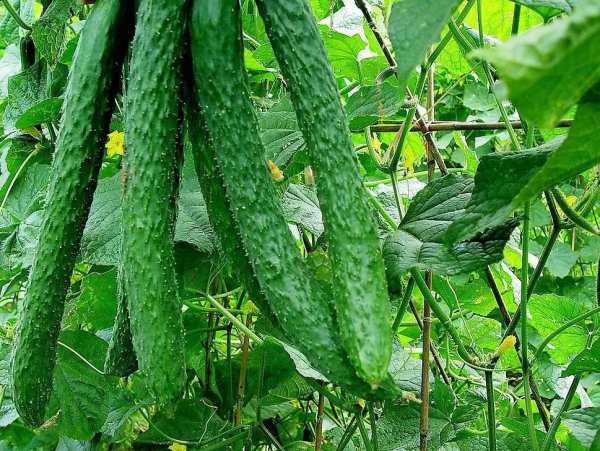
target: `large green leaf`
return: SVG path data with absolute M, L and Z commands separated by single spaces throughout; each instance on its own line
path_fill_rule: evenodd
M 200 399 L 187 399 L 179 402 L 174 413 L 170 415 L 160 413 L 155 416 L 152 421 L 155 426 L 151 428 L 138 437 L 138 442 L 144 443 L 167 444 L 173 442 L 165 438 L 165 434 L 171 437 L 175 437 L 181 440 L 206 442 L 221 433 L 226 431 L 229 427 L 216 413 L 216 407 L 211 406 L 206 400 Z
M 397 88 L 388 83 L 362 86 L 357 92 L 350 96 L 345 106 L 345 109 L 350 128 L 353 130 L 359 130 L 378 121 L 381 118 L 392 115 L 397 112 L 400 105 L 400 100 L 398 96 Z
M 572 11 L 572 6 L 568 0 L 511 0 L 515 3 L 526 6 L 541 15 L 545 21 L 551 18 L 566 12 L 569 13 Z
M 365 44 L 358 34 L 350 36 L 337 32 L 326 26 L 320 26 L 319 29 L 331 64 L 336 77 L 344 77 L 353 80 L 361 80 L 361 68 L 358 58 L 358 54 L 365 48 Z
M 117 379 L 100 374 L 97 369 L 102 368 L 108 343 L 96 336 L 84 331 L 64 331 L 60 336 L 60 342 L 69 347 L 69 349 L 62 345 L 58 346 L 58 358 L 54 376 L 54 395 L 58 402 L 60 410 L 58 422 L 61 433 L 69 437 L 80 440 L 90 440 L 105 422 L 109 409 L 109 395 Z
M 583 446 L 593 451 L 597 451 L 599 447 L 592 447 L 592 444 L 596 445 L 600 444 L 598 439 L 598 435 L 600 432 L 600 407 L 588 407 L 567 412 L 564 416 L 564 423 L 568 426 L 572 433 Z
M 584 312 L 583 306 L 570 299 L 552 294 L 546 294 L 542 295 L 533 295 L 530 300 L 528 306 L 531 317 L 529 324 L 543 337 L 545 337 L 562 325 L 580 314 Z M 565 364 L 574 355 L 582 351 L 585 347 L 588 335 L 588 331 L 581 323 L 567 329 L 552 340 L 545 349 L 556 363 Z
M 436 2 L 426 3 L 420 0 L 403 0 L 393 4 L 388 26 L 390 38 L 394 49 L 397 62 L 397 76 L 403 91 L 413 69 L 423 60 L 427 50 L 439 39 L 441 30 L 448 21 L 454 8 L 458 2 L 454 0 L 440 0 Z
M 315 189 L 305 185 L 290 184 L 281 201 L 283 210 L 286 220 L 290 223 L 294 223 L 303 227 L 318 237 L 323 233 L 324 229 L 322 214 L 319 208 L 319 204 Z
M 561 376 L 577 375 L 586 372 L 600 373 L 600 340 L 597 340 L 590 348 L 585 350 L 576 356 L 573 360 L 563 372 Z
M 452 174 L 435 180 L 415 196 L 397 231 L 388 237 L 384 246 L 384 256 L 389 280 L 398 278 L 411 269 L 431 270 L 439 274 L 451 275 L 477 270 L 502 259 L 502 251 L 516 223 L 512 221 L 478 235 L 470 241 L 461 242 L 448 249 L 444 242 L 444 237 L 451 223 L 462 215 L 465 207 L 469 201 L 473 187 L 473 179 L 468 176 Z
M 542 167 L 528 182 L 515 199 L 516 204 L 522 203 L 543 190 L 557 184 L 563 180 L 570 178 L 600 163 L 600 138 L 597 132 L 600 122 L 600 83 L 584 97 L 579 105 L 574 124 L 570 130 L 567 138 L 564 142 L 548 159 Z
M 541 27 L 535 28 L 510 40 L 506 44 L 493 48 L 482 50 L 475 53 L 494 64 L 508 88 L 509 96 L 523 117 L 527 120 L 541 127 L 551 127 L 595 84 L 600 80 L 600 55 L 597 44 L 600 39 L 600 0 L 588 0 L 578 2 L 572 15 Z
M 553 151 L 561 145 L 563 139 L 559 138 L 535 149 L 513 152 L 492 153 L 482 157 L 475 176 L 473 193 L 463 213 L 455 218 L 454 223 L 449 227 L 446 237 L 448 244 L 470 238 L 476 233 L 487 228 L 501 224 L 518 205 L 516 199 L 523 190 L 525 185 L 544 165 Z
M 36 48 L 45 59 L 52 64 L 56 62 L 64 48 L 65 44 L 65 30 L 67 25 L 67 21 L 71 16 L 73 11 L 76 14 L 80 7 L 81 3 L 76 0 L 54 0 L 42 16 L 33 26 L 32 35 Z

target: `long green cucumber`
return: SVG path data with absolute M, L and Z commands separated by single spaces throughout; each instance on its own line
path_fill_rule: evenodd
M 170 405 L 181 396 L 185 385 L 184 343 L 180 301 L 177 292 L 172 232 L 175 204 L 173 200 L 173 182 L 176 178 L 180 143 L 179 131 L 180 78 L 179 64 L 185 26 L 186 0 L 142 0 L 139 7 L 130 65 L 125 120 L 125 160 L 126 179 L 123 202 L 123 226 L 122 261 L 133 344 L 140 368 L 149 391 L 160 406 Z
M 216 161 L 215 147 L 210 139 L 204 118 L 194 101 L 190 100 L 186 109 L 187 119 L 187 128 L 196 170 L 201 189 L 206 205 L 210 222 L 217 235 L 221 249 L 230 268 L 237 273 L 240 281 L 246 289 L 252 301 L 258 306 L 265 317 L 276 325 L 276 320 L 259 286 L 249 259 L 243 246 L 240 236 L 239 228 L 234 219 L 229 201 L 226 196 L 221 173 Z M 193 100 L 193 93 L 189 92 L 189 97 Z
M 385 278 L 385 270 L 374 220 L 355 161 L 352 142 L 333 73 L 313 15 L 308 0 L 257 0 L 259 11 L 264 21 L 269 38 L 287 83 L 315 174 L 318 197 L 321 205 L 332 266 L 336 306 L 343 342 L 358 373 L 367 382 L 376 385 L 386 377 L 391 354 L 391 330 L 389 322 L 389 302 Z
M 257 119 L 249 96 L 244 65 L 238 0 L 196 0 L 193 7 L 190 28 L 195 91 L 203 112 L 211 139 L 216 143 L 216 162 L 221 172 L 226 193 L 246 251 L 259 284 L 284 334 L 308 358 L 310 362 L 332 381 L 352 388 L 356 392 L 367 394 L 371 388 L 358 379 L 340 344 L 333 311 L 322 291 L 310 274 L 285 221 L 272 180 L 265 161 L 264 149 L 259 137 Z
M 114 97 L 119 85 L 120 67 L 127 45 L 127 38 L 132 12 L 129 2 L 120 0 L 99 0 L 90 14 L 82 31 L 65 94 L 62 124 L 56 146 L 39 240 L 29 279 L 28 289 L 20 309 L 12 361 L 13 399 L 22 420 L 35 427 L 43 423 L 47 403 L 51 394 L 53 373 L 56 359 L 58 337 L 64 309 L 64 303 L 95 188 L 104 150 L 104 142 L 108 129 Z
M 129 314 L 129 310 L 127 306 L 127 298 L 124 283 L 124 269 L 122 265 L 119 265 L 117 277 L 117 292 L 118 297 L 117 310 L 112 333 L 104 365 L 104 372 L 107 374 L 122 377 L 127 377 L 138 369 L 138 364 L 133 345 L 130 328 Z

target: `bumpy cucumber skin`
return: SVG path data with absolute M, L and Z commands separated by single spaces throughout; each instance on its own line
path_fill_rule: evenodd
M 221 173 L 216 161 L 216 154 L 214 145 L 210 139 L 204 118 L 201 112 L 194 103 L 192 91 L 190 92 L 187 110 L 187 126 L 196 172 L 207 209 L 210 222 L 217 235 L 221 249 L 228 265 L 238 276 L 240 281 L 246 289 L 251 299 L 260 309 L 262 313 L 271 323 L 276 324 L 276 319 L 258 284 L 252 266 L 241 241 L 239 228 L 234 219 L 229 202 L 226 196 Z
M 286 80 L 315 173 L 318 197 L 323 214 L 333 273 L 337 314 L 345 347 L 360 376 L 375 386 L 386 377 L 391 354 L 391 329 L 389 323 L 389 304 L 385 276 L 385 269 L 373 216 L 356 166 L 351 139 L 335 80 L 308 1 L 304 0 L 256 0 L 272 45 Z
M 122 377 L 127 377 L 138 369 L 138 363 L 133 346 L 130 328 L 129 313 L 127 305 L 127 298 L 124 285 L 124 269 L 121 264 L 118 271 L 117 280 L 118 299 L 117 310 L 112 335 L 110 340 L 104 365 L 104 372 L 107 374 Z
M 179 147 L 179 68 L 186 4 L 186 0 L 142 0 L 139 7 L 131 58 L 126 106 L 125 133 L 126 148 L 125 161 L 126 179 L 123 203 L 123 228 L 122 261 L 132 337 L 135 352 L 148 389 L 159 406 L 169 406 L 181 397 L 185 384 L 184 342 L 180 300 L 177 291 L 172 233 L 174 213 L 173 182 L 176 178 Z
M 192 54 L 196 91 L 212 139 L 216 144 L 216 162 L 221 171 L 226 194 L 238 225 L 242 241 L 260 286 L 282 330 L 319 370 L 334 382 L 352 384 L 354 372 L 339 343 L 333 313 L 327 301 L 314 295 L 311 279 L 284 218 L 265 159 L 263 147 L 259 137 L 257 119 L 249 98 L 242 54 L 241 30 L 237 0 L 195 0 L 190 23 Z M 366 390 L 363 385 L 356 390 Z
M 13 399 L 22 420 L 35 427 L 43 423 L 45 410 L 51 393 L 57 343 L 66 295 L 95 188 L 104 150 L 104 142 L 108 129 L 113 99 L 118 86 L 121 62 L 125 53 L 127 36 L 123 31 L 130 29 L 131 13 L 129 2 L 118 0 L 99 0 L 93 9 L 82 32 L 65 95 L 62 125 L 58 136 L 39 241 L 30 275 L 28 289 L 20 311 L 12 360 Z

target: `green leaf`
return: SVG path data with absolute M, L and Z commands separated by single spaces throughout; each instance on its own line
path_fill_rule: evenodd
M 399 450 L 408 451 L 419 450 L 419 419 L 420 417 L 419 408 L 413 405 L 397 405 L 393 403 L 386 403 L 383 414 L 377 422 L 377 432 L 380 449 L 385 450 Z M 454 438 L 456 434 L 449 419 L 434 408 L 430 408 L 429 429 L 429 446 L 432 449 L 439 449 L 441 445 L 448 442 Z
M 359 130 L 375 123 L 383 117 L 393 115 L 399 109 L 400 105 L 397 88 L 388 83 L 381 84 L 361 86 L 359 90 L 350 96 L 345 106 L 345 109 L 350 128 L 353 130 Z
M 60 409 L 58 424 L 61 433 L 68 437 L 80 440 L 90 440 L 105 422 L 109 408 L 109 394 L 116 379 L 98 373 L 90 364 L 97 369 L 102 368 L 107 347 L 107 342 L 87 332 L 81 331 L 64 331 L 60 336 L 60 341 L 77 352 L 80 356 L 63 346 L 58 345 L 58 357 L 54 375 L 54 395 L 58 402 Z M 87 360 L 89 364 L 83 361 L 80 355 Z
M 120 174 L 99 181 L 82 239 L 81 248 L 82 260 L 88 263 L 117 266 L 119 260 L 121 237 L 121 189 Z M 191 159 L 187 158 L 184 167 L 178 204 L 178 217 L 175 234 L 175 240 L 189 243 L 195 246 L 200 252 L 212 253 L 216 251 L 216 240 L 208 219 L 207 211 L 195 173 L 193 169 Z
M 4 113 L 3 120 L 5 131 L 13 131 L 16 127 L 16 122 L 29 110 L 47 98 L 47 69 L 44 61 L 38 61 L 34 65 L 18 74 L 9 78 L 8 83 L 8 101 L 6 109 Z
M 411 269 L 431 270 L 439 274 L 452 275 L 475 270 L 502 259 L 502 251 L 516 223 L 512 221 L 494 229 L 485 232 L 469 241 L 459 243 L 450 248 L 446 247 L 443 240 L 450 224 L 464 213 L 464 209 L 469 201 L 473 187 L 473 179 L 467 176 L 451 174 L 433 181 L 415 196 L 397 231 L 386 239 L 383 252 L 389 279 L 393 280 Z
M 564 416 L 563 422 L 568 426 L 572 433 L 582 445 L 592 450 L 592 444 L 597 442 L 596 438 L 599 430 L 600 430 L 600 407 L 588 407 L 567 412 Z
M 528 303 L 528 307 L 531 317 L 529 323 L 542 337 L 546 337 L 552 332 L 565 323 L 584 312 L 583 307 L 570 299 L 553 294 L 546 294 L 542 295 L 533 295 Z M 563 364 L 567 363 L 573 355 L 580 353 L 585 347 L 587 341 L 588 331 L 581 323 L 565 330 L 551 341 L 545 349 L 556 363 Z
M 597 340 L 591 347 L 590 349 L 586 349 L 575 357 L 564 371 L 561 376 L 566 377 L 572 375 L 574 376 L 585 372 L 600 373 L 600 340 Z
M 414 68 L 421 63 L 427 51 L 439 38 L 442 28 L 448 21 L 454 8 L 458 2 L 454 0 L 440 0 L 434 4 L 424 5 L 421 0 L 404 0 L 393 4 L 388 26 L 390 38 L 394 49 L 397 63 L 397 76 L 402 92 Z
M 137 442 L 142 443 L 165 444 L 170 444 L 171 440 L 166 439 L 157 429 L 171 437 L 174 437 L 180 440 L 193 441 L 207 441 L 230 428 L 216 414 L 216 408 L 203 399 L 186 399 L 178 403 L 174 414 L 170 415 L 159 413 L 153 417 L 152 422 L 157 428 L 151 427 L 145 432 L 138 437 Z
M 579 1 L 572 15 L 541 27 L 535 28 L 509 40 L 506 44 L 493 48 L 476 51 L 476 55 L 484 58 L 494 64 L 508 88 L 509 96 L 519 111 L 523 118 L 542 128 L 550 128 L 593 86 L 600 80 L 600 54 L 597 50 L 597 43 L 600 39 L 600 0 Z
M 284 214 L 287 221 L 303 227 L 318 237 L 323 233 L 324 229 L 323 221 L 315 189 L 305 185 L 290 184 L 281 201 Z
M 45 123 L 55 121 L 59 119 L 63 102 L 63 100 L 59 98 L 50 98 L 38 102 L 21 114 L 15 123 L 15 127 L 19 129 L 24 129 Z
M 511 0 L 515 3 L 526 6 L 539 14 L 547 21 L 552 18 L 565 12 L 568 13 L 572 12 L 572 7 L 568 0 Z
M 514 202 L 518 204 L 523 202 L 545 189 L 557 184 L 562 181 L 575 176 L 594 166 L 600 162 L 600 138 L 597 133 L 597 129 L 600 123 L 600 84 L 587 94 L 578 107 L 574 123 L 566 139 L 559 149 L 552 153 L 540 170 L 536 172 L 516 198 Z
M 65 46 L 65 32 L 68 20 L 71 16 L 71 10 L 76 14 L 80 7 L 81 2 L 74 0 L 54 0 L 38 21 L 33 24 L 32 37 L 34 41 L 36 48 L 45 59 L 52 65 L 57 61 Z
M 13 76 L 17 75 L 21 69 L 19 48 L 15 45 L 9 45 L 4 51 L 0 60 L 0 99 L 5 98 L 8 94 L 8 80 Z
M 395 384 L 402 390 L 416 392 L 420 392 L 421 380 L 421 361 L 411 356 L 411 354 L 402 348 L 400 344 L 397 340 L 393 340 L 392 345 L 392 355 L 389 368 L 389 371 Z
M 17 42 L 19 35 L 19 28 L 16 22 L 12 17 L 12 16 L 5 11 L 4 15 L 0 23 L 0 48 L 5 48 L 9 45 Z M 19 8 L 20 0 L 10 0 L 11 5 L 17 12 Z
M 476 233 L 484 229 L 500 225 L 519 204 L 516 200 L 524 189 L 524 185 L 541 169 L 552 153 L 561 145 L 563 139 L 559 138 L 535 149 L 516 152 L 491 153 L 482 157 L 475 175 L 473 193 L 462 215 L 456 217 L 453 223 L 449 228 L 446 237 L 447 243 L 453 243 L 470 238 Z
M 72 325 L 77 328 L 83 325 L 88 329 L 95 331 L 111 328 L 116 311 L 117 297 L 117 292 L 116 269 L 114 269 L 101 273 L 94 272 L 86 275 L 81 282 L 81 290 L 80 295 L 67 306 L 68 309 L 65 320 L 66 324 Z
M 287 166 L 293 161 L 295 155 L 305 149 L 305 141 L 298 125 L 295 112 L 289 98 L 285 97 L 270 110 L 266 112 L 259 112 L 258 116 L 261 135 L 261 139 L 265 147 L 265 158 L 272 161 L 280 168 L 285 171 Z
M 572 267 L 575 265 L 579 257 L 579 254 L 573 251 L 570 245 L 558 240 L 553 247 L 546 263 L 545 267 L 552 276 L 560 278 L 563 278 L 568 276 Z M 542 246 L 536 243 L 531 243 L 531 250 L 530 252 L 537 256 L 541 255 Z
M 320 26 L 319 28 L 331 64 L 336 77 L 344 77 L 353 80 L 361 80 L 361 71 L 360 64 L 358 60 L 358 54 L 365 48 L 365 44 L 358 34 L 350 36 L 335 31 L 326 26 Z

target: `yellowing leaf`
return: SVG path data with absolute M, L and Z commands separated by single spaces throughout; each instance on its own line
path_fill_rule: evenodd
M 106 144 L 107 154 L 110 158 L 116 155 L 124 155 L 124 132 L 116 131 L 112 131 L 108 136 L 108 140 Z
M 281 170 L 272 160 L 268 160 L 268 165 L 271 175 L 272 179 L 277 182 L 281 182 L 284 178 L 284 174 Z
M 186 451 L 187 449 L 186 445 L 181 444 L 177 443 L 174 443 L 168 448 L 172 451 Z
M 566 197 L 566 200 L 569 206 L 573 207 L 577 202 L 577 197 L 573 195 L 570 195 Z
M 416 134 L 409 134 L 407 140 L 406 144 L 403 150 L 404 164 L 407 169 L 408 173 L 413 173 L 415 164 L 419 163 L 425 155 L 425 149 L 422 141 L 420 137 Z

